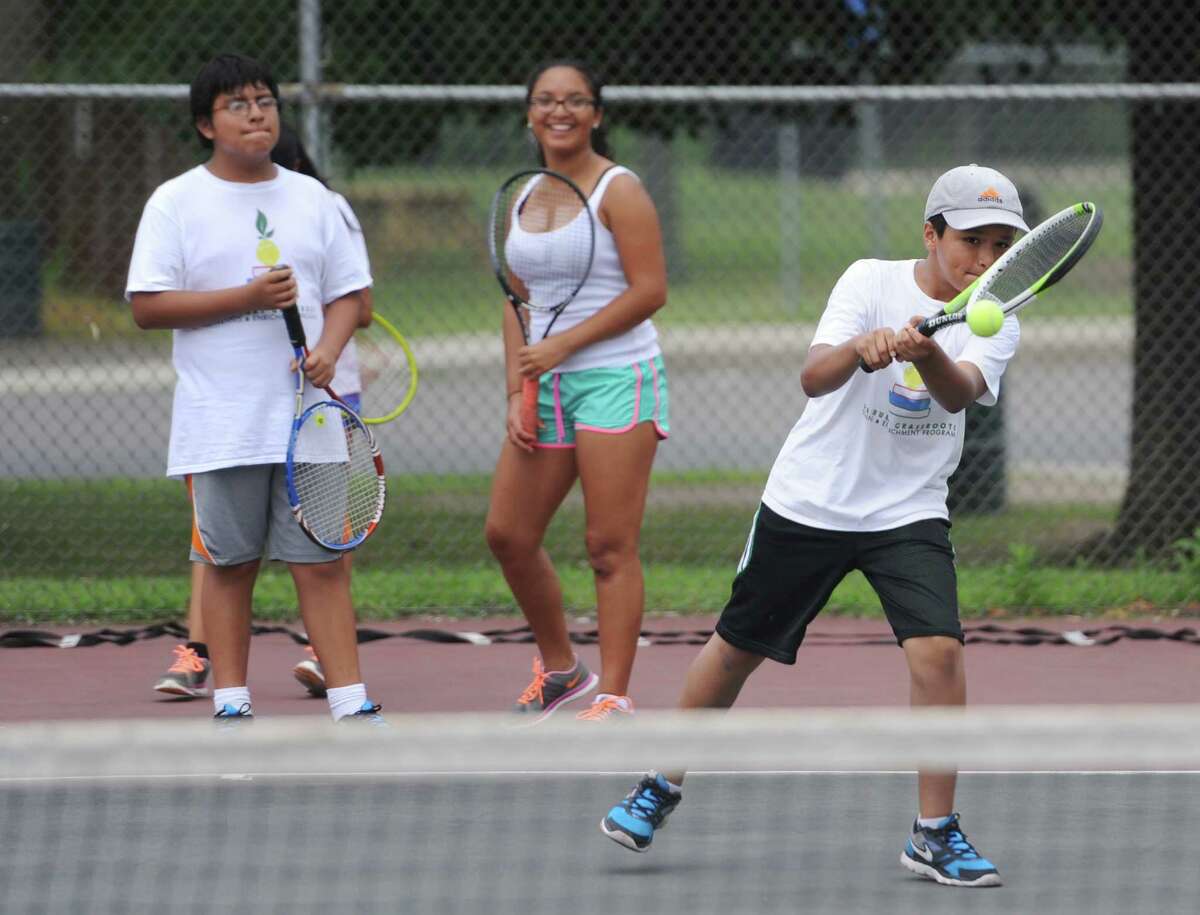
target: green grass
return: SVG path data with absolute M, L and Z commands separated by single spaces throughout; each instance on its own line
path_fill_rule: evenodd
M 0 569 L 0 621 L 10 624 L 134 621 L 181 614 L 188 597 L 186 550 L 191 515 L 181 485 L 168 481 L 9 481 L 0 482 Z M 955 523 L 953 537 L 959 557 L 961 601 L 965 617 L 1002 612 L 1091 613 L 1121 609 L 1199 609 L 1200 562 L 1187 553 L 1176 563 L 1142 563 L 1124 570 L 1050 565 L 1044 559 L 1112 523 L 1113 509 L 1093 506 L 1017 507 L 990 516 L 964 516 Z M 353 596 L 363 618 L 386 619 L 424 611 L 461 615 L 516 612 L 513 601 L 481 536 L 488 484 L 486 476 L 404 477 L 391 481 L 390 516 L 356 557 Z M 716 613 L 724 603 L 763 480 L 759 474 L 710 472 L 657 474 L 642 535 L 649 610 Z M 594 591 L 583 545 L 583 517 L 578 498 L 570 499 L 551 526 L 546 543 L 562 578 L 568 607 L 582 612 L 594 607 Z M 294 619 L 295 599 L 287 573 L 273 566 L 263 573 L 256 594 L 256 614 L 265 619 Z M 828 612 L 856 615 L 878 614 L 878 601 L 863 579 L 854 574 L 836 590 Z

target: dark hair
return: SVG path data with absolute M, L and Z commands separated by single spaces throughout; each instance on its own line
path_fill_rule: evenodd
M 947 224 L 944 216 L 939 213 L 931 216 L 927 221 L 933 228 L 937 236 L 941 238 L 944 234 Z
M 278 141 L 271 153 L 271 160 L 278 165 L 316 179 L 328 188 L 328 183 L 319 172 L 306 151 L 296 131 L 288 125 L 281 122 Z
M 581 75 L 587 84 L 594 101 L 594 110 L 600 112 L 604 107 L 602 93 L 604 84 L 602 78 L 585 63 L 575 58 L 558 58 L 544 61 L 533 69 L 526 80 L 525 101 L 527 108 L 531 103 L 533 89 L 538 80 L 547 70 L 557 67 L 564 67 L 573 69 Z M 598 154 L 607 158 L 611 158 L 607 137 L 606 127 L 603 123 L 591 133 L 591 143 L 593 150 Z M 538 143 L 537 156 L 539 165 L 546 165 L 544 154 Z
M 266 66 L 247 56 L 236 54 L 222 54 L 213 58 L 203 66 L 191 83 L 190 92 L 190 105 L 193 125 L 202 118 L 212 118 L 215 97 L 223 93 L 233 92 L 247 85 L 265 85 L 273 96 L 279 101 L 279 86 Z M 202 145 L 210 149 L 213 143 L 197 130 Z

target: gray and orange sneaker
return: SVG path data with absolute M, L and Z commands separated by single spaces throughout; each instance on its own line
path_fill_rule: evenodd
M 294 677 L 313 697 L 324 698 L 327 694 L 326 683 L 322 668 L 315 652 L 311 646 L 306 646 L 307 657 L 295 665 L 292 671 Z
M 534 678 L 518 699 L 513 711 L 529 724 L 535 724 L 544 720 L 565 704 L 583 696 L 595 688 L 599 680 L 598 676 L 590 671 L 578 656 L 570 670 L 548 672 L 544 670 L 540 657 L 535 656 L 532 667 Z
M 589 708 L 577 713 L 576 719 L 583 721 L 603 721 L 611 718 L 632 717 L 634 713 L 634 705 L 631 697 L 608 694 L 597 694 Z
M 210 696 L 210 691 L 206 684 L 211 667 L 209 659 L 200 657 L 195 650 L 186 645 L 177 645 L 173 650 L 175 660 L 167 671 L 154 685 L 153 690 L 169 695 L 187 698 L 196 698 Z

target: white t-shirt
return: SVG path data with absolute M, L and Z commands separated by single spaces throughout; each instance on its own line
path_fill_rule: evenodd
M 774 463 L 762 501 L 776 513 L 796 522 L 818 528 L 845 531 L 890 530 L 922 519 L 947 518 L 947 481 L 959 462 L 964 435 L 965 411 L 951 415 L 932 398 L 912 363 L 897 362 L 875 373 L 856 372 L 840 389 L 810 400 Z M 917 286 L 914 272 L 918 261 L 861 260 L 851 265 L 835 286 L 812 343 L 836 346 L 870 329 L 904 326 L 911 316 L 939 314 L 945 304 L 929 297 Z M 979 367 L 988 388 L 977 402 L 989 406 L 996 403 L 1002 375 L 1017 346 L 1020 328 L 1015 317 L 1009 317 L 995 337 L 983 338 L 973 335 L 965 325 L 952 325 L 932 337 L 954 361 L 967 361 Z
M 363 392 L 356 344 L 353 335 L 344 348 L 335 366 L 334 390 L 340 395 L 357 394 Z M 370 274 L 369 257 L 364 233 L 349 203 L 340 193 L 330 190 L 331 195 L 348 229 L 356 250 L 361 258 L 360 268 L 366 273 Z
M 626 290 L 629 284 L 612 234 L 599 218 L 598 212 L 610 182 L 622 174 L 638 180 L 633 172 L 621 166 L 614 166 L 604 173 L 588 199 L 594 230 L 594 252 L 591 267 L 583 286 L 553 324 L 549 335 L 560 334 L 589 318 L 605 307 Z M 553 369 L 555 373 L 571 372 L 600 367 L 618 367 L 655 358 L 661 352 L 656 327 L 649 318 L 620 334 L 595 342 L 574 353 Z M 535 301 L 561 301 L 562 292 L 554 289 L 542 290 L 546 285 L 553 287 L 561 272 L 556 270 L 546 279 L 537 274 L 537 265 L 552 264 L 564 253 L 555 249 L 555 233 L 533 233 L 522 231 L 519 219 L 514 219 L 508 245 L 507 257 L 515 272 L 522 277 Z M 534 311 L 531 315 L 530 337 L 533 342 L 541 340 L 552 317 L 551 313 Z M 536 179 L 528 185 L 514 204 L 514 210 L 518 210 L 535 185 Z
M 298 305 L 310 345 L 321 338 L 325 305 L 372 283 L 328 189 L 313 179 L 279 167 L 274 180 L 240 184 L 219 179 L 201 165 L 159 186 L 146 204 L 137 233 L 126 289 L 127 299 L 137 292 L 221 290 L 246 283 L 275 263 L 291 265 L 299 287 Z M 173 362 L 177 374 L 167 470 L 169 476 L 285 460 L 294 404 L 295 376 L 288 368 L 293 355 L 280 311 L 266 310 L 235 315 L 204 327 L 173 330 Z M 306 402 L 325 398 L 307 386 Z

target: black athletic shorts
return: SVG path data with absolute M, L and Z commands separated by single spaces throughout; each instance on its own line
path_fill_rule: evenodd
M 759 506 L 728 602 L 716 626 L 717 633 L 735 647 L 791 665 L 808 626 L 825 605 L 837 585 L 853 570 L 861 570 L 877 594 L 899 644 L 914 636 L 948 636 L 963 641 L 958 613 L 956 575 L 948 522 L 941 519 L 922 520 L 888 531 L 848 532 L 813 528 L 785 519 L 763 504 Z

